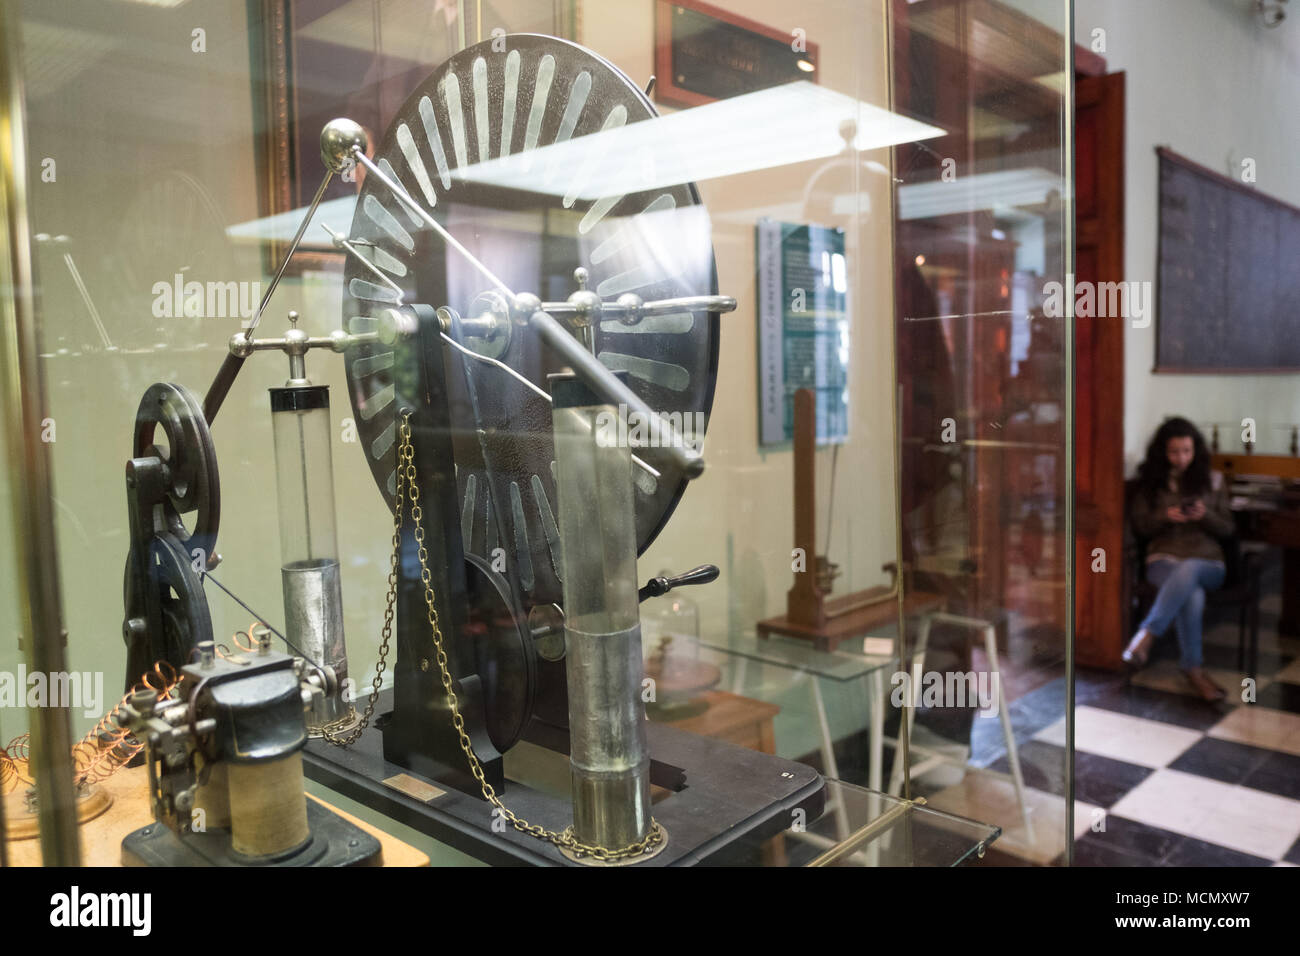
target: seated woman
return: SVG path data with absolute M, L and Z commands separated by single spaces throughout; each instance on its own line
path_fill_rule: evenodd
M 1135 668 L 1145 665 L 1155 638 L 1164 634 L 1172 623 L 1176 629 L 1180 650 L 1180 666 L 1195 692 L 1206 701 L 1222 700 L 1227 694 L 1205 673 L 1202 664 L 1202 619 L 1206 591 L 1220 588 L 1225 578 L 1224 556 L 1218 540 L 1235 532 L 1223 490 L 1212 482 L 1209 453 L 1202 435 L 1190 421 L 1178 417 L 1167 419 L 1153 437 L 1139 471 L 1138 486 L 1129 507 L 1135 533 L 1147 541 L 1146 580 L 1159 589 L 1153 605 L 1123 654 L 1123 660 Z

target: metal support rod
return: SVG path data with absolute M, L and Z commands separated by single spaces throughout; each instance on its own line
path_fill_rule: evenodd
M 0 869 L 8 868 L 9 864 L 8 854 L 7 825 L 5 817 L 5 802 L 3 792 L 0 792 Z M 0 726 L 0 740 L 6 739 L 3 735 L 3 730 Z
M 686 445 L 672 425 L 650 410 L 644 401 L 614 375 L 555 319 L 540 309 L 529 318 L 529 325 L 571 365 L 575 373 L 591 388 L 612 405 L 620 406 L 619 416 L 637 414 L 648 428 L 651 445 L 664 449 L 688 478 L 698 477 L 704 471 L 704 461 L 698 451 Z
M 863 844 L 889 828 L 900 818 L 906 815 L 918 804 L 924 804 L 922 800 L 913 801 L 907 800 L 898 804 L 860 829 L 808 864 L 809 867 L 823 867 L 828 866 L 853 853 Z
M 7 444 L 15 555 L 16 595 L 29 672 L 51 676 L 66 673 L 57 551 L 55 535 L 49 445 L 40 440 L 41 422 L 48 410 L 41 376 L 26 191 L 27 148 L 19 48 L 21 32 L 17 4 L 0 3 L 0 217 L 6 224 L 0 259 L 0 289 L 12 290 L 11 295 L 0 295 L 0 402 Z M 81 862 L 71 753 L 72 743 L 69 710 L 50 701 L 50 706 L 31 709 L 32 767 L 36 783 L 42 858 L 45 866 L 77 866 Z
M 278 268 L 247 328 L 243 330 L 245 339 L 251 341 L 255 329 L 301 240 L 333 176 L 333 170 L 328 169 Z M 241 368 L 247 356 L 232 353 L 226 356 L 203 401 L 203 410 L 206 421 L 211 425 Z
M 636 296 L 625 296 L 614 301 L 602 302 L 599 307 L 599 315 L 602 320 L 616 319 L 627 324 L 635 324 L 648 317 L 688 313 L 708 312 L 725 313 L 734 311 L 738 306 L 735 297 L 721 295 L 691 296 L 645 301 Z M 587 307 L 567 301 L 563 302 L 542 302 L 541 309 L 554 317 L 573 316 L 585 311 Z
M 282 278 L 292 257 L 296 251 L 307 228 L 321 200 L 333 177 L 333 172 L 328 169 L 312 200 L 307 211 L 290 243 L 290 245 L 248 326 L 244 329 L 246 337 L 251 338 L 275 290 Z
M 370 261 L 360 254 L 355 245 L 342 233 L 331 229 L 329 225 L 322 223 L 322 228 L 329 234 L 334 245 L 344 249 L 366 267 L 379 282 L 388 286 L 397 295 L 397 305 L 401 306 L 404 302 L 404 290 L 387 275 Z
M 309 336 L 292 343 L 293 351 L 302 354 L 315 349 L 329 349 L 336 352 L 342 352 L 357 345 L 378 343 L 380 339 L 378 333 L 372 332 L 339 334 L 337 330 L 333 336 Z M 289 344 L 284 337 L 246 341 L 239 351 L 243 352 L 268 351 L 287 351 Z

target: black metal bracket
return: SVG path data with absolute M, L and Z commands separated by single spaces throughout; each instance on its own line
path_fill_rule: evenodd
M 422 450 L 415 460 L 429 570 L 448 667 L 456 686 L 459 710 L 487 782 L 499 790 L 504 786 L 501 756 L 492 745 L 487 729 L 481 681 L 475 669 L 472 639 L 466 631 L 468 598 L 465 556 L 456 504 L 458 500 L 440 324 L 435 311 L 426 306 L 414 306 L 419 328 L 396 352 L 397 374 L 416 382 L 420 400 L 409 416 L 413 444 Z M 393 708 L 376 722 L 383 732 L 383 759 L 474 795 L 480 792 L 453 724 L 449 701 L 441 683 L 410 512 L 408 494 L 399 554 Z

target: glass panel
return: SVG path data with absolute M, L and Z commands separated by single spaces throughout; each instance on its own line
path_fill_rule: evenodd
M 22 3 L 38 292 L 70 666 L 100 676 L 103 699 L 72 714 L 81 735 L 139 681 L 174 695 L 207 693 L 204 637 L 226 682 L 251 660 L 291 673 L 314 703 L 303 763 L 313 792 L 442 860 L 562 862 L 561 848 L 510 828 L 481 801 L 480 774 L 515 813 L 558 834 L 579 817 L 598 832 L 622 794 L 651 795 L 627 838 L 654 865 L 683 862 L 752 825 L 769 845 L 732 848 L 774 863 L 777 837 L 812 853 L 851 835 L 886 816 L 880 835 L 844 862 L 952 866 L 1001 838 L 1020 862 L 1051 863 L 1064 851 L 1068 626 L 1069 325 L 1043 316 L 1042 286 L 1069 273 L 1068 5 L 817 0 L 792 9 L 777 0 L 722 4 L 512 0 L 412 4 L 357 0 L 127 0 L 98 4 Z M 570 786 L 570 728 L 579 724 L 610 763 L 647 744 L 618 786 Z M 599 652 L 565 655 L 583 622 L 562 612 L 602 593 L 622 599 Z M 557 456 L 551 392 L 567 368 L 591 395 Z M 617 668 L 634 692 L 570 715 L 574 668 L 588 690 Z M 185 830 L 191 783 L 182 771 L 159 783 L 169 826 Z M 1031 820 L 1006 818 L 1004 763 L 1019 752 Z M 293 760 L 263 777 L 299 820 Z M 291 586 L 285 576 L 307 551 L 339 572 Z M 146 787 L 135 767 L 98 782 L 126 799 Z M 130 702 L 136 727 L 183 710 L 151 711 L 147 697 Z M 592 493 L 556 460 L 592 461 Z M 914 673 L 920 716 L 909 730 L 906 681 Z M 939 701 L 920 693 L 940 674 Z
M 999 837 L 999 828 L 931 809 L 922 802 L 913 802 L 839 781 L 829 781 L 825 792 L 826 802 L 822 812 L 809 820 L 800 820 L 786 833 L 764 840 L 741 840 L 731 862 L 773 866 L 894 867 L 952 867 L 983 859 L 990 845 Z
M 28 732 L 27 710 L 14 699 L 0 710 L 0 755 L 0 799 L 18 791 L 21 783 L 29 777 L 22 765 L 16 764 L 10 754 L 21 753 L 23 736 Z M 7 468 L 0 472 L 0 578 L 7 598 L 12 594 L 17 576 L 16 540 L 13 531 L 13 508 L 10 472 Z M 15 599 L 0 600 L 0 626 L 5 634 L 14 636 L 0 643 L 0 671 L 13 682 L 12 694 L 17 694 L 17 675 L 25 673 L 26 665 L 19 641 L 22 631 L 19 601 Z M 0 437 L 8 448 L 8 424 L 0 420 Z
M 894 5 L 895 110 L 945 128 L 945 137 L 898 147 L 896 249 L 903 560 L 908 587 L 940 599 L 943 609 L 908 630 L 909 641 L 927 649 L 913 672 L 922 682 L 912 739 L 913 793 L 926 796 L 930 805 L 998 824 L 1004 831 L 994 851 L 1020 863 L 1062 863 L 1073 823 L 1067 794 L 1071 767 L 1067 731 L 1070 646 L 1071 451 L 1070 321 L 1053 309 L 1047 292 L 1074 272 L 1071 256 L 1071 27 L 1068 3 L 963 3 Z M 988 707 L 953 698 L 963 679 Z M 943 680 L 946 689 L 925 702 L 924 683 Z
M 1095 822 L 1077 841 L 1076 862 L 1083 865 L 1263 866 L 1300 859 L 1300 818 L 1276 798 L 1297 796 L 1296 727 L 1300 610 L 1300 435 L 1300 359 L 1293 304 L 1300 289 L 1300 180 L 1294 160 L 1300 64 L 1295 55 L 1296 4 L 1207 5 L 1176 31 L 1151 7 L 1080 0 L 1074 5 L 1078 37 L 1103 64 L 1077 80 L 1078 358 L 1078 685 L 1079 805 Z M 1276 94 L 1265 107 L 1245 95 L 1259 76 L 1275 77 Z M 1084 561 L 1099 549 L 1110 557 L 1106 575 L 1085 573 Z M 1233 64 L 1218 83 L 1203 82 L 1206 62 Z M 1192 823 L 1178 813 L 1194 799 L 1202 816 Z M 1243 770 L 1225 776 L 1221 768 L 1248 754 Z M 1126 775 L 1127 767 L 1146 762 L 1157 769 Z M 1163 739 L 1169 759 L 1145 749 Z

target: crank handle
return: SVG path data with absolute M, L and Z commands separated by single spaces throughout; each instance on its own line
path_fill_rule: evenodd
M 647 598 L 660 596 L 677 587 L 710 583 L 717 579 L 720 572 L 716 565 L 707 564 L 671 577 L 654 577 L 638 591 L 638 602 L 644 602 Z

